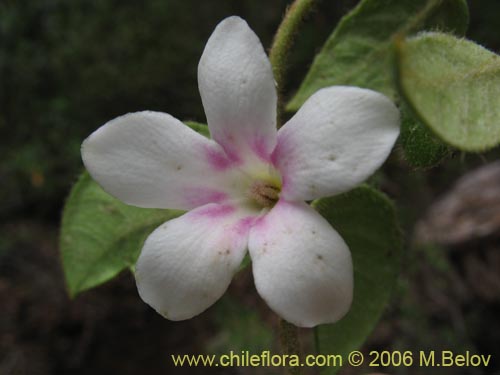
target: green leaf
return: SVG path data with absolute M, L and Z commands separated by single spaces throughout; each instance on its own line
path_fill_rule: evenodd
M 101 189 L 85 171 L 74 186 L 65 206 L 63 214 L 60 238 L 60 244 L 63 266 L 69 293 L 73 297 L 79 293 L 108 281 L 124 270 L 134 266 L 146 237 L 157 227 L 166 221 L 180 215 L 181 211 L 139 208 L 127 205 L 112 197 Z
M 207 344 L 207 351 L 212 354 L 226 354 L 232 351 L 235 353 L 240 353 L 245 350 L 251 353 L 259 353 L 270 349 L 273 343 L 273 337 L 272 330 L 261 317 L 256 309 L 245 306 L 244 302 L 236 299 L 232 295 L 225 294 L 213 307 L 213 323 L 216 327 L 215 334 L 211 336 Z
M 465 0 L 362 0 L 360 4 L 342 19 L 315 59 L 304 81 L 296 94 L 286 107 L 288 111 L 297 111 L 308 97 L 321 88 L 334 85 L 349 85 L 373 89 L 394 98 L 395 90 L 392 80 L 392 38 L 401 33 L 410 34 L 423 30 L 442 30 L 464 35 L 468 24 L 468 8 Z
M 330 223 L 334 227 L 347 243 L 352 253 L 354 269 L 354 300 L 350 311 L 341 321 L 330 325 L 322 325 L 316 328 L 318 352 L 322 354 L 339 354 L 346 359 L 348 353 L 359 348 L 370 333 L 379 319 L 388 301 L 397 276 L 399 268 L 402 240 L 393 204 L 386 196 L 369 186 L 365 185 L 339 196 L 317 200 L 312 204 Z M 323 368 L 325 374 L 335 374 L 339 368 Z
M 401 109 L 401 117 L 402 115 L 400 140 L 406 161 L 413 167 L 423 169 L 430 168 L 435 166 L 452 153 L 451 149 L 439 139 L 424 125 L 404 106 Z
M 484 151 L 500 144 L 500 56 L 495 54 L 472 42 L 441 33 L 423 33 L 418 36 L 404 40 L 400 39 L 395 43 L 396 57 L 396 79 L 400 94 L 419 119 L 445 142 L 459 149 L 467 151 Z
M 74 297 L 79 293 L 108 281 L 125 269 L 133 269 L 145 239 L 153 230 L 166 221 L 181 215 L 183 211 L 173 210 L 140 208 L 127 205 L 109 195 L 85 172 L 74 186 L 65 205 L 63 213 L 60 236 L 60 244 L 63 266 L 67 285 L 70 296 Z M 203 135 L 208 136 L 208 127 L 203 124 L 188 121 L 186 125 Z

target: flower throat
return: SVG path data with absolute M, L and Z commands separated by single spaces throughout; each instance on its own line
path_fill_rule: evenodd
M 280 186 L 271 182 L 267 181 L 258 180 L 253 183 L 248 190 L 248 194 L 252 201 L 261 207 L 273 207 L 279 199 L 279 197 L 281 190 Z

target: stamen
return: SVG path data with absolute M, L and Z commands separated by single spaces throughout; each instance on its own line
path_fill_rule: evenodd
M 268 182 L 264 181 L 255 181 L 251 186 L 249 190 L 249 194 L 252 199 L 262 207 L 272 207 L 279 200 L 280 188 Z

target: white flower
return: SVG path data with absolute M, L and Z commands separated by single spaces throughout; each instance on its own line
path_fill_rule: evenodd
M 399 112 L 390 100 L 378 93 L 366 89 L 338 86 L 318 90 L 280 130 L 276 130 L 277 95 L 270 63 L 259 40 L 244 20 L 231 16 L 219 24 L 208 41 L 198 67 L 199 88 L 212 140 L 207 139 L 168 114 L 148 111 L 128 114 L 110 121 L 93 133 L 82 145 L 82 158 L 90 174 L 108 193 L 134 206 L 190 210 L 185 214 L 160 226 L 146 240 L 137 264 L 136 279 L 140 297 L 166 318 L 173 320 L 188 319 L 204 311 L 223 295 L 243 259 L 248 247 L 252 262 L 254 279 L 258 293 L 277 314 L 297 326 L 308 327 L 337 321 L 349 310 L 352 301 L 353 273 L 350 251 L 344 241 L 325 219 L 305 202 L 348 191 L 371 175 L 386 159 L 399 133 Z

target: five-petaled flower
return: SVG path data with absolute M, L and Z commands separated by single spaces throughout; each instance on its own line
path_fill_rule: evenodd
M 337 321 L 350 309 L 353 292 L 353 271 L 350 251 L 340 235 L 306 201 L 345 192 L 363 181 L 377 169 L 388 156 L 399 133 L 399 112 L 392 102 L 383 95 L 366 89 L 338 86 L 324 88 L 312 95 L 297 113 L 277 132 L 276 125 L 277 94 L 270 63 L 258 38 L 242 19 L 230 16 L 219 24 L 208 41 L 198 67 L 199 88 L 212 140 L 202 136 L 168 114 L 148 111 L 128 114 L 110 121 L 89 136 L 82 145 L 82 155 L 85 166 L 96 181 L 108 192 L 126 203 L 137 206 L 189 210 L 186 214 L 163 224 L 147 237 L 136 267 L 136 281 L 141 298 L 166 318 L 173 320 L 188 319 L 204 311 L 222 296 L 249 249 L 256 289 L 272 310 L 291 323 L 304 328 Z

